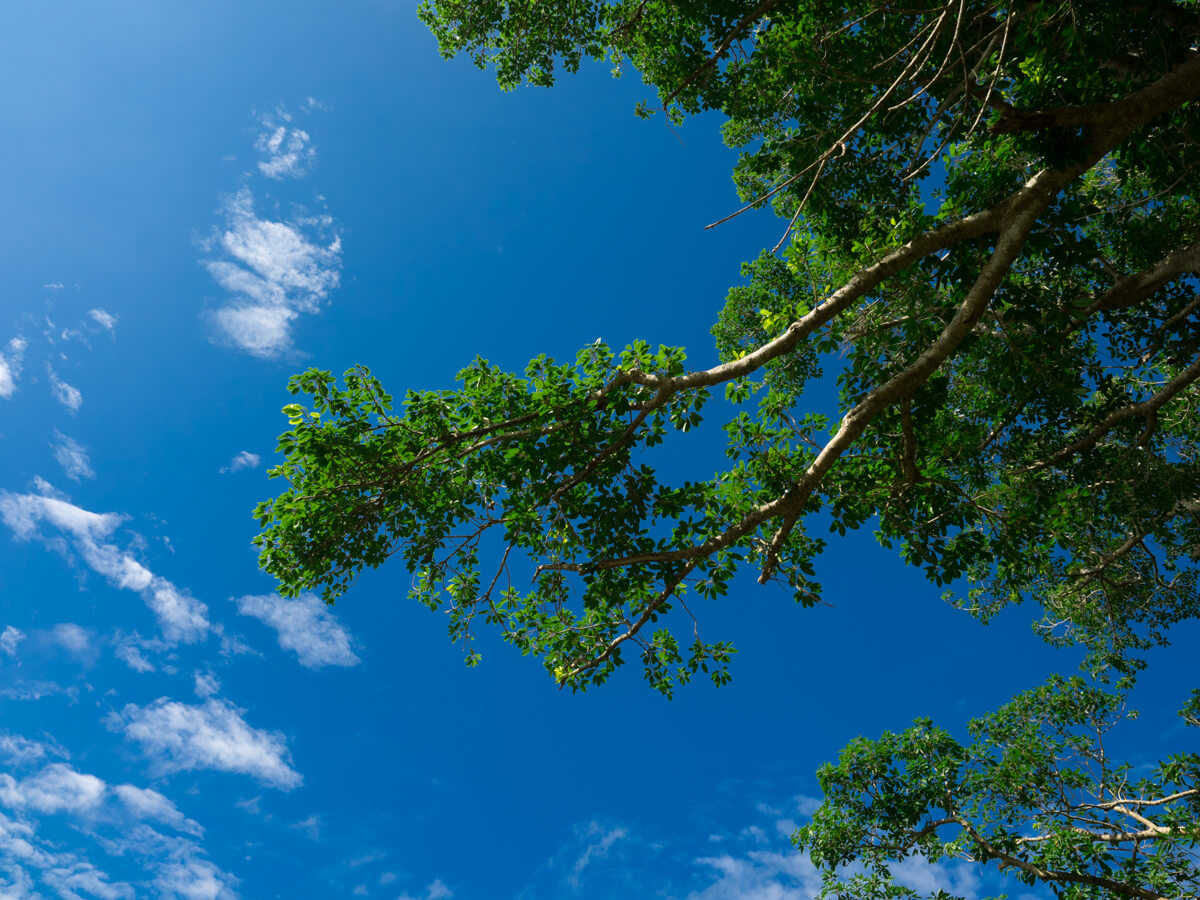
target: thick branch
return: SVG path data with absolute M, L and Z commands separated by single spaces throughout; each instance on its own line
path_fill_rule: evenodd
M 1072 456 L 1092 449 L 1105 435 L 1122 422 L 1132 418 L 1151 416 L 1171 399 L 1200 378 L 1200 356 L 1189 366 L 1172 379 L 1158 392 L 1146 400 L 1117 410 L 1112 413 L 1085 435 L 1057 452 L 1048 460 L 1030 466 L 1024 471 L 1038 471 L 1055 465 Z
M 1073 884 L 1086 884 L 1106 889 L 1125 896 L 1139 898 L 1143 900 L 1169 900 L 1157 892 L 1144 889 L 1138 886 L 1083 872 L 1073 872 L 1058 870 L 1048 870 L 999 849 L 983 838 L 967 820 L 959 818 L 958 823 L 968 831 L 982 850 L 987 859 L 994 859 L 1007 866 L 1012 866 L 1044 882 Z
M 1141 272 L 1121 278 L 1110 288 L 1095 299 L 1081 314 L 1082 320 L 1099 311 L 1123 309 L 1137 304 L 1166 284 L 1182 275 L 1200 271 L 1200 238 L 1168 255 L 1152 267 Z

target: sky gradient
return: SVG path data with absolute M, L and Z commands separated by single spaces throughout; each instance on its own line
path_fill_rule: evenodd
M 924 714 L 953 729 L 1078 660 L 1041 644 L 1018 609 L 985 628 L 939 600 L 939 591 L 862 533 L 835 541 L 819 565 L 828 604 L 805 611 L 780 590 L 739 579 L 728 597 L 697 610 L 706 635 L 738 646 L 730 686 L 690 685 L 669 702 L 648 691 L 633 665 L 586 697 L 558 691 L 539 664 L 483 635 L 481 667 L 467 671 L 439 616 L 407 601 L 408 574 L 395 566 L 368 573 L 334 610 L 310 596 L 282 602 L 255 563 L 251 508 L 275 489 L 267 478 L 292 372 L 367 363 L 392 391 L 446 387 L 476 354 L 511 369 L 542 352 L 565 359 L 598 337 L 617 348 L 636 338 L 687 346 L 696 367 L 715 359 L 708 330 L 741 263 L 777 241 L 784 224 L 762 213 L 703 230 L 738 204 L 715 117 L 699 117 L 678 130 L 632 115 L 643 86 L 595 65 L 552 89 L 500 93 L 488 73 L 442 59 L 408 3 L 220 2 L 189 5 L 142 1 L 14 5 L 0 57 L 5 193 L 0 260 L 7 277 L 0 299 L 0 898 L 227 898 L 366 897 L 470 900 L 635 897 L 808 900 L 819 882 L 786 836 L 815 807 L 815 769 L 855 736 L 901 728 Z M 1174 648 L 1156 652 L 1134 696 L 1144 716 L 1115 749 L 1140 764 L 1184 748 L 1172 714 L 1196 679 L 1184 651 L 1196 628 L 1180 628 Z M 999 877 L 913 863 L 904 878 L 980 897 L 1001 887 Z M 712 472 L 720 447 L 703 435 L 668 465 L 677 478 Z

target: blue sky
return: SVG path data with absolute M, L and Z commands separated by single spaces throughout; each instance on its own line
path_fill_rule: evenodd
M 820 566 L 830 605 L 807 610 L 747 579 L 699 613 L 706 633 L 739 646 L 731 686 L 691 685 L 669 703 L 645 688 L 633 668 L 587 697 L 558 692 L 538 664 L 484 638 L 482 667 L 468 672 L 437 616 L 406 601 L 408 574 L 392 567 L 369 573 L 333 611 L 308 598 L 282 603 L 255 564 L 251 507 L 265 496 L 288 375 L 312 364 L 337 371 L 363 361 L 393 390 L 444 387 L 475 354 L 512 368 L 543 351 L 564 358 L 599 336 L 617 347 L 635 338 L 688 346 L 696 365 L 713 360 L 708 329 L 741 262 L 777 240 L 783 224 L 764 214 L 703 230 L 737 204 L 715 119 L 699 118 L 678 131 L 632 116 L 644 89 L 597 66 L 551 90 L 500 94 L 487 74 L 441 59 L 407 3 L 171 3 L 139 2 L 20 4 L 9 10 L 0 61 L 5 215 L 0 229 L 0 689 L 0 897 L 164 897 L 599 898 L 615 896 L 796 900 L 813 896 L 815 875 L 786 837 L 813 807 L 815 768 L 849 740 L 932 715 L 953 729 L 1076 660 L 1040 645 L 1021 610 L 984 628 L 941 603 L 937 591 L 862 534 L 834 543 Z M 1157 653 L 1134 698 L 1146 714 L 1124 744 L 1136 763 L 1182 749 L 1171 718 L 1195 676 L 1179 649 Z M 912 866 L 906 878 L 981 896 L 994 884 L 960 869 Z M 712 467 L 705 452 L 686 450 L 668 464 L 676 473 Z

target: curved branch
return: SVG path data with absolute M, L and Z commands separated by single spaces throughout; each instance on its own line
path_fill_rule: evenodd
M 1085 884 L 1106 889 L 1125 896 L 1139 898 L 1139 900 L 1169 900 L 1157 892 L 1138 887 L 1134 885 L 1087 873 L 1046 869 L 999 849 L 986 840 L 966 819 L 959 818 L 958 822 L 971 836 L 983 851 L 985 859 L 994 859 L 1006 866 L 1011 866 L 1043 882 L 1066 884 Z
M 1024 472 L 1039 471 L 1055 465 L 1072 456 L 1092 449 L 1105 435 L 1122 422 L 1132 418 L 1152 416 L 1173 397 L 1181 392 L 1200 378 L 1200 356 L 1168 383 L 1160 391 L 1144 401 L 1114 411 L 1084 436 L 1058 451 L 1049 459 L 1024 468 Z
M 1151 267 L 1138 273 L 1121 278 L 1110 288 L 1095 299 L 1081 314 L 1080 322 L 1097 312 L 1124 309 L 1139 303 L 1163 286 L 1181 275 L 1200 271 L 1200 238 L 1176 250 Z

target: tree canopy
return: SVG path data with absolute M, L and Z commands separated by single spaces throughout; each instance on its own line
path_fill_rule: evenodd
M 733 648 L 696 638 L 686 596 L 720 597 L 741 568 L 788 586 L 805 605 L 821 597 L 813 566 L 831 532 L 867 527 L 982 620 L 1009 604 L 1034 603 L 1047 641 L 1084 647 L 1093 673 L 1133 674 L 1175 623 L 1200 615 L 1196 578 L 1200 528 L 1200 304 L 1195 277 L 1199 269 L 1200 5 L 1193 0 L 1008 2 L 644 0 L 433 0 L 419 10 L 447 56 L 462 54 L 495 71 L 502 88 L 550 84 L 589 58 L 636 70 L 657 95 L 637 111 L 677 120 L 706 109 L 723 113 L 725 142 L 742 150 L 733 176 L 745 210 L 771 205 L 781 219 L 779 243 L 748 263 L 713 328 L 719 361 L 691 369 L 682 348 L 591 344 L 566 364 L 541 356 L 515 374 L 476 358 L 451 389 L 390 395 L 364 366 L 337 377 L 315 368 L 294 378 L 279 468 L 288 489 L 259 506 L 261 563 L 288 595 L 316 587 L 332 603 L 363 570 L 398 554 L 413 573 L 413 597 L 449 611 L 451 636 L 467 643 L 480 622 L 542 661 L 557 683 L 577 690 L 601 683 L 632 654 L 664 694 L 703 671 L 722 684 Z M 798 838 L 818 862 L 867 864 L 850 896 L 892 896 L 884 862 L 915 851 L 997 861 L 1072 898 L 1194 894 L 1198 755 L 1181 757 L 1141 783 L 1090 749 L 1119 713 L 1119 694 L 1061 680 L 976 723 L 977 743 L 964 747 L 930 724 L 849 747 L 840 764 L 822 773 L 829 802 Z M 670 483 L 654 465 L 657 445 L 684 442 L 718 389 L 729 463 L 707 480 Z M 809 389 L 819 379 L 837 378 L 838 409 L 822 409 Z

